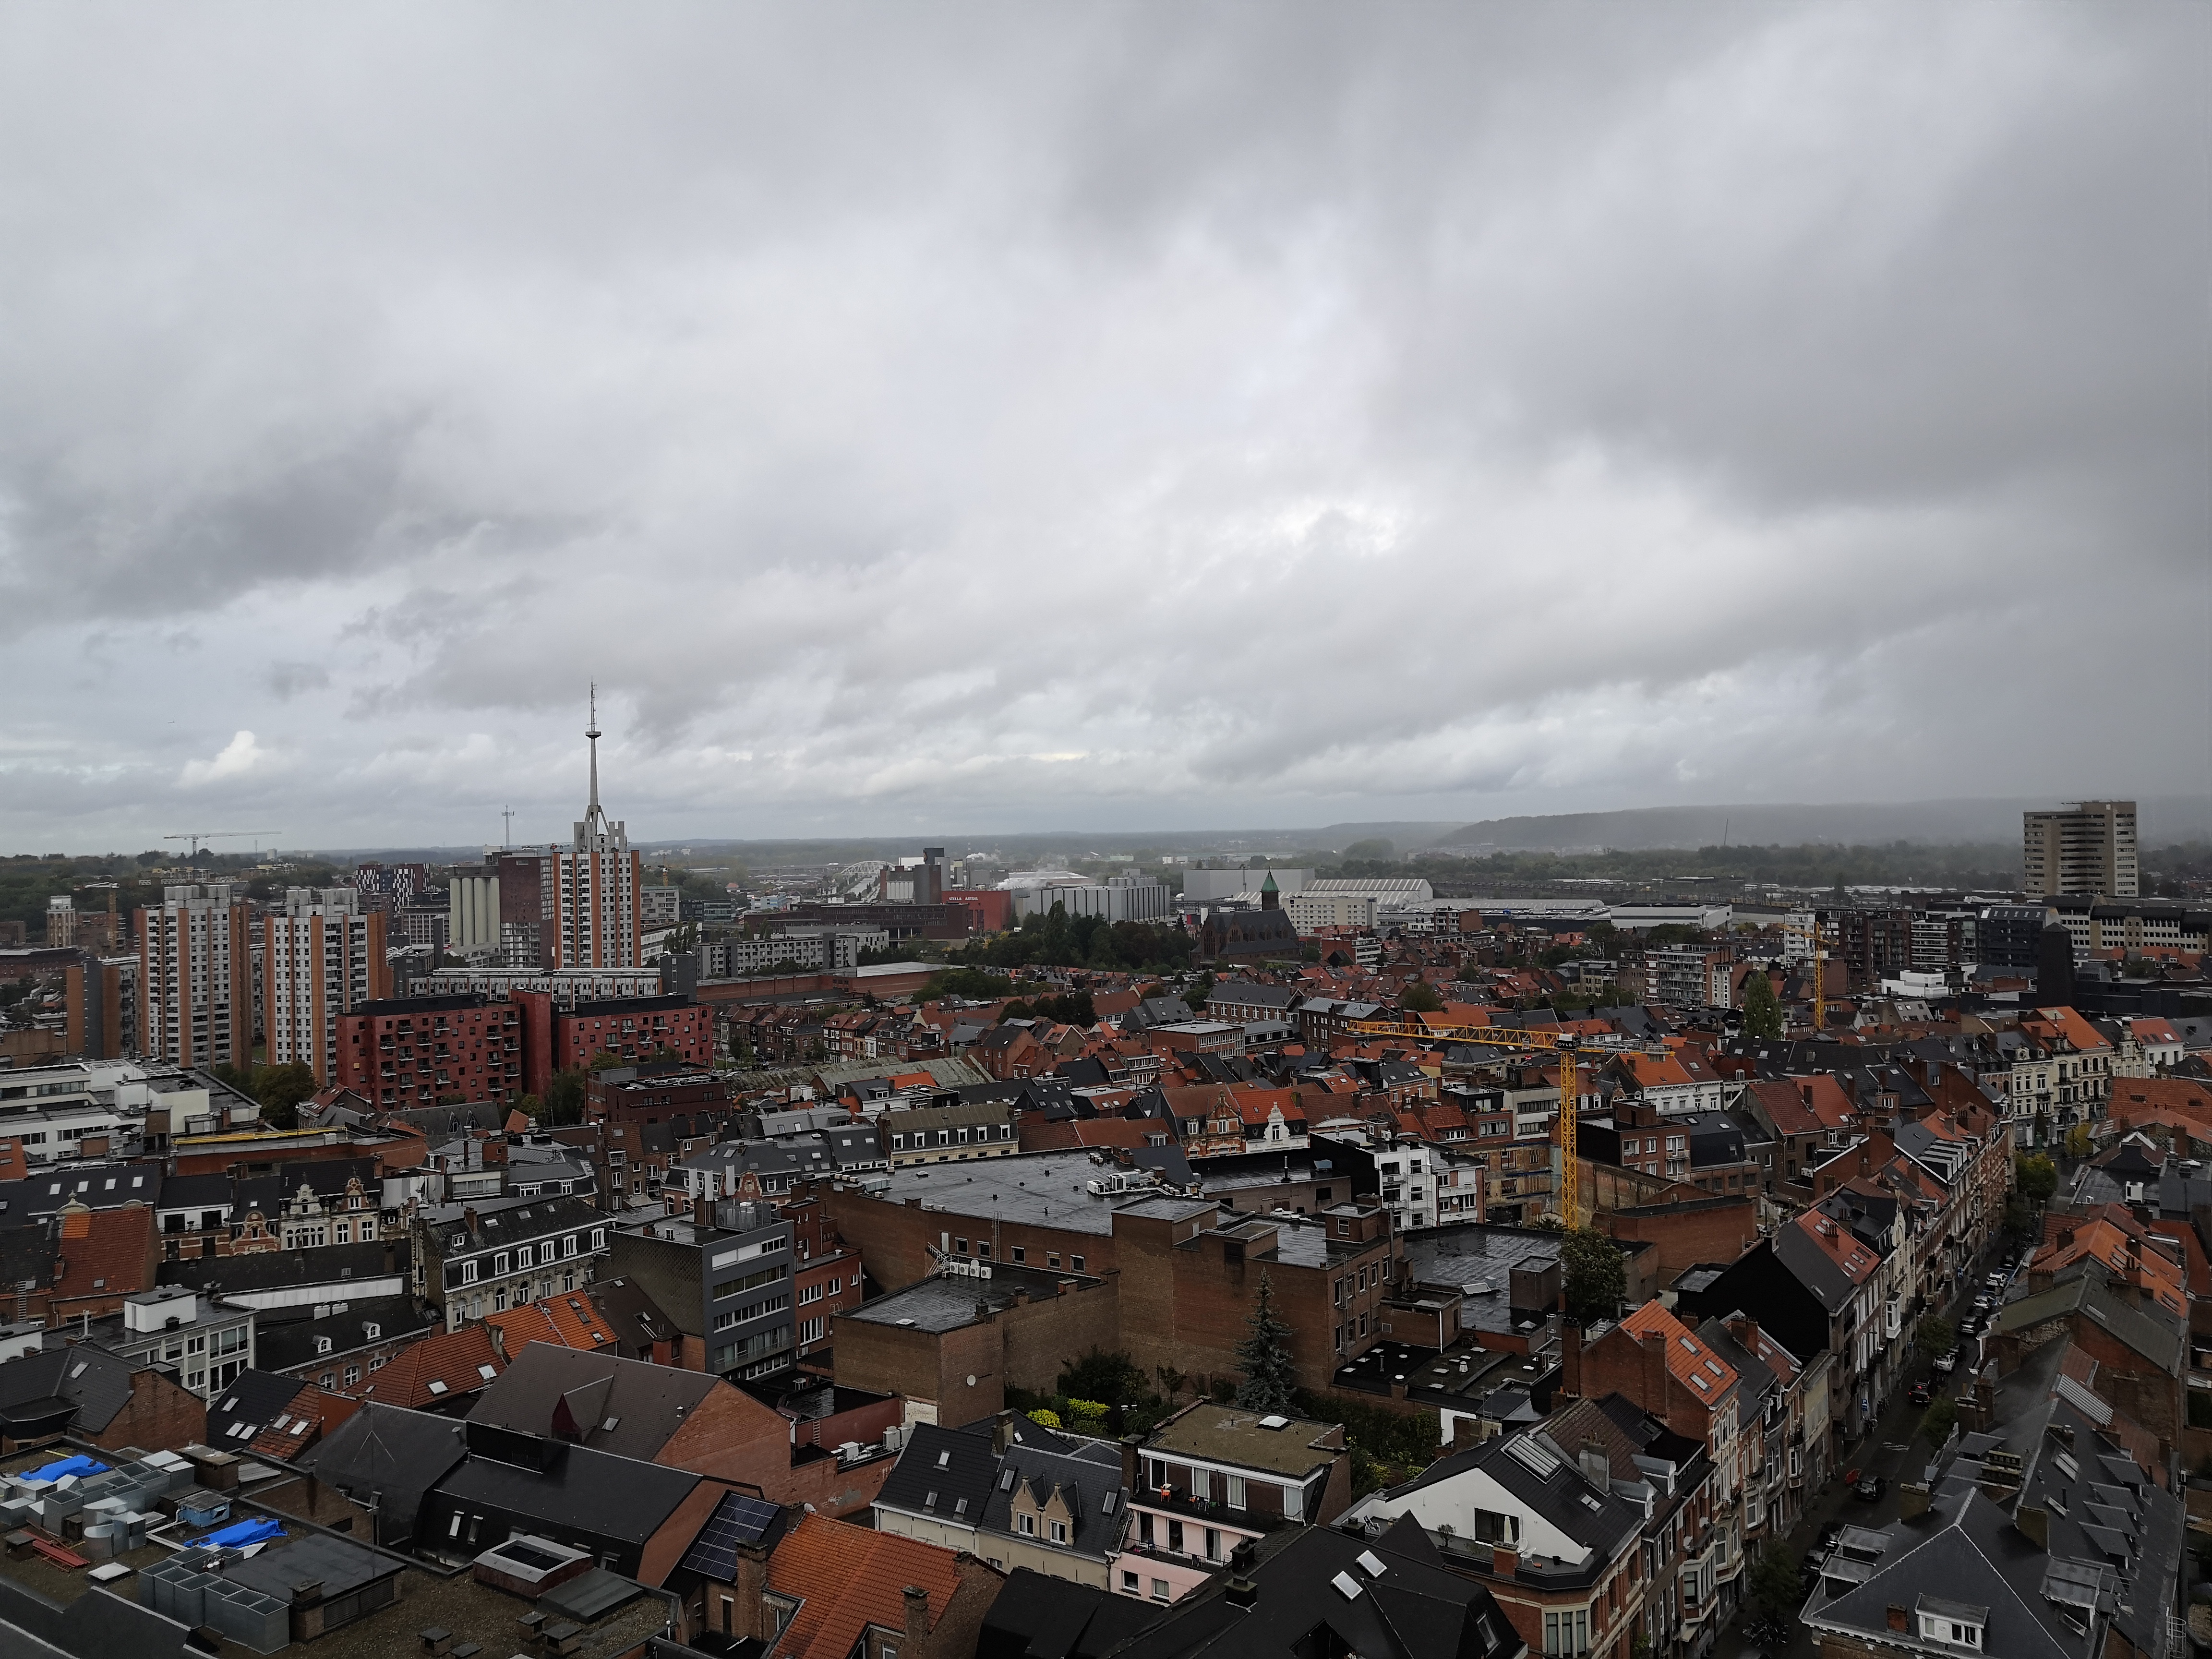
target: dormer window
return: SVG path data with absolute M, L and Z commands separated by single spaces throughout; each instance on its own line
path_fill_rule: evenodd
M 1982 1644 L 1982 1628 L 1978 1625 L 1923 1614 L 1920 1622 L 1923 1638 L 1948 1645 L 1978 1650 Z

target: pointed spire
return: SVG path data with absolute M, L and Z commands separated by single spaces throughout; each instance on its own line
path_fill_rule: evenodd
M 595 823 L 601 817 L 599 796 L 596 747 L 597 741 L 601 734 L 596 721 L 596 681 L 590 684 L 590 711 L 586 734 L 590 744 L 590 789 L 586 823 Z

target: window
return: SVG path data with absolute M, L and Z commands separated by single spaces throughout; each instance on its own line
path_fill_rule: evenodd
M 1210 1471 L 1203 1468 L 1194 1468 L 1191 1471 L 1189 1480 L 1189 1489 L 1192 1498 L 1196 1501 L 1206 1501 L 1210 1496 Z
M 1544 1653 L 1548 1656 L 1571 1656 L 1586 1654 L 1589 1648 L 1588 1608 L 1546 1611 L 1544 1617 Z
M 507 1252 L 500 1252 L 494 1256 L 493 1271 L 495 1275 L 506 1275 L 513 1270 L 511 1255 Z
M 579 1253 L 579 1236 L 572 1234 L 566 1237 L 562 1242 L 562 1253 L 564 1256 L 572 1257 Z
M 1084 1255 L 1077 1255 L 1070 1257 L 1070 1266 L 1073 1270 L 1079 1273 L 1085 1271 L 1085 1259 Z
M 1230 1509 L 1242 1510 L 1247 1507 L 1247 1487 L 1245 1476 L 1230 1474 L 1225 1477 L 1225 1500 Z
M 603 1228 L 594 1228 L 592 1231 L 592 1249 L 595 1251 L 604 1250 L 606 1247 L 606 1230 Z
M 1142 1593 L 1139 1576 L 1136 1572 L 1125 1571 L 1121 1574 L 1121 1589 L 1124 1592 L 1134 1595 Z
M 468 1284 L 477 1282 L 478 1264 L 472 1260 L 461 1263 L 460 1278 L 462 1283 Z
M 1022 1536 L 1031 1537 L 1036 1536 L 1036 1529 L 1035 1515 L 1029 1513 L 1022 1513 L 1018 1517 L 1018 1531 Z
M 1982 1627 L 1978 1625 L 1923 1613 L 1921 1616 L 1921 1632 L 1924 1638 L 1950 1645 L 1978 1649 L 1981 1646 Z
M 530 1246 L 522 1246 L 517 1252 L 517 1267 L 520 1269 L 530 1269 L 533 1265 L 533 1248 Z
M 799 1340 L 803 1343 L 811 1343 L 820 1341 L 824 1334 L 825 1322 L 823 1319 L 818 1317 L 802 1322 L 799 1326 Z
M 1151 1581 L 1151 1599 L 1155 1601 L 1164 1603 L 1170 1600 L 1170 1588 L 1167 1581 L 1153 1577 Z
M 1066 1523 L 1059 1521 L 1054 1521 L 1049 1523 L 1051 1542 L 1065 1545 L 1068 1540 Z
M 362 1367 L 356 1364 L 345 1368 L 343 1377 L 344 1384 L 349 1387 L 358 1385 L 362 1377 Z

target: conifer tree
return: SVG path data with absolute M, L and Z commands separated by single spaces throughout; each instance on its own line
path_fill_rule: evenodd
M 1238 1344 L 1236 1352 L 1244 1376 L 1235 1395 L 1237 1406 L 1266 1413 L 1288 1413 L 1292 1409 L 1296 1373 L 1289 1345 L 1292 1329 L 1277 1315 L 1270 1277 L 1263 1269 L 1253 1310 L 1247 1321 L 1250 1334 Z

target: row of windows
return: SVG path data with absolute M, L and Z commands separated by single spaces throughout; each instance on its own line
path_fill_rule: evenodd
M 524 1245 L 509 1251 L 499 1251 L 492 1255 L 490 1271 L 494 1278 L 530 1269 L 538 1265 L 550 1265 L 560 1257 L 573 1257 L 580 1254 L 581 1233 L 573 1233 L 558 1239 L 548 1239 L 540 1245 Z M 478 1282 L 481 1256 L 460 1261 L 459 1280 L 462 1285 Z M 606 1229 L 598 1226 L 590 1231 L 590 1250 L 597 1252 L 606 1249 Z
M 913 1150 L 925 1150 L 933 1146 L 971 1145 L 971 1131 L 964 1126 L 957 1130 L 940 1128 L 936 1131 L 934 1142 L 931 1141 L 929 1130 L 912 1131 Z M 973 1141 L 979 1144 L 994 1140 L 1008 1141 L 1014 1138 L 1013 1125 L 1007 1123 L 997 1126 L 994 1134 L 993 1126 L 977 1126 L 973 1130 Z M 908 1150 L 908 1133 L 895 1132 L 891 1138 L 891 1151 L 897 1152 Z
M 992 1260 L 993 1249 L 989 1241 L 978 1239 L 975 1243 L 974 1255 L 981 1260 Z M 1015 1264 L 1027 1263 L 1026 1246 L 1016 1245 L 1010 1248 L 1010 1258 Z M 1085 1255 L 1070 1255 L 1067 1260 L 1068 1267 L 1076 1272 L 1085 1272 Z M 964 1256 L 970 1254 L 969 1243 L 965 1237 L 953 1240 L 956 1254 Z M 1061 1267 L 1061 1255 L 1059 1251 L 1047 1252 L 1046 1266 L 1055 1270 Z

